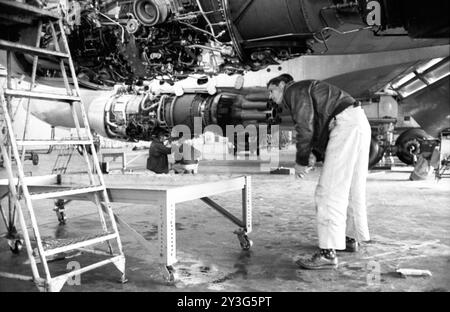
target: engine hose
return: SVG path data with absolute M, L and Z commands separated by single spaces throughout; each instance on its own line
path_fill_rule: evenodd
M 153 108 L 158 106 L 158 103 L 154 103 L 148 107 L 145 107 L 145 103 L 149 97 L 151 95 L 148 93 L 146 93 L 140 104 L 140 107 L 141 111 L 145 112 L 149 111 Z

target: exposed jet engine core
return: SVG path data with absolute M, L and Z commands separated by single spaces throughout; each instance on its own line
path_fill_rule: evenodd
M 139 88 L 128 86 L 109 91 L 95 91 L 87 89 L 81 89 L 81 96 L 87 112 L 90 128 L 99 135 L 110 139 L 135 142 L 139 140 L 150 141 L 156 133 L 163 131 L 169 134 L 174 127 L 182 126 L 189 130 L 191 136 L 202 133 L 207 126 L 214 127 L 221 130 L 224 135 L 228 126 L 267 125 L 281 124 L 280 110 L 274 103 L 269 101 L 267 91 L 263 88 L 247 88 L 239 90 L 229 88 L 217 89 L 208 93 L 206 89 L 179 93 L 171 92 L 163 88 L 155 90 L 153 85 Z M 30 112 L 36 117 L 54 126 L 60 127 L 71 128 L 75 126 L 71 115 L 70 108 L 67 104 L 60 102 L 45 102 L 35 99 L 31 101 Z M 80 108 L 76 105 L 80 124 L 83 126 Z M 39 86 L 38 91 L 46 91 L 54 87 Z
M 342 82 L 350 72 L 364 83 L 351 83 L 354 89 L 366 87 L 375 79 L 393 79 L 394 69 L 403 59 L 393 59 L 390 63 L 376 53 L 382 51 L 402 51 L 416 48 L 429 47 L 431 56 L 435 53 L 433 46 L 447 45 L 450 27 L 445 14 L 450 2 L 442 0 L 424 7 L 422 1 L 352 0 L 247 0 L 113 0 L 51 1 L 31 1 L 33 5 L 58 4 L 63 6 L 64 26 L 58 30 L 68 34 L 70 52 L 75 61 L 79 84 L 92 89 L 90 94 L 82 99 L 88 110 L 88 116 L 91 128 L 104 137 L 125 141 L 148 140 L 160 129 L 167 131 L 179 125 L 186 125 L 193 134 L 199 119 L 201 127 L 216 126 L 226 132 L 227 125 L 276 124 L 288 127 L 292 120 L 269 103 L 265 89 L 266 80 L 274 71 L 294 73 L 301 79 L 332 79 Z M 29 27 L 25 19 L 0 18 L 0 38 L 31 45 L 36 45 L 36 28 Z M 234 88 L 208 89 L 177 92 L 176 85 L 188 79 L 213 80 L 221 76 L 229 77 L 247 75 L 246 84 Z M 54 126 L 73 128 L 73 122 L 66 120 L 72 113 L 63 105 L 55 106 L 47 103 L 38 108 L 32 100 L 32 114 Z M 59 64 L 56 59 L 39 57 L 37 79 L 59 80 L 61 76 Z M 18 74 L 29 73 L 27 69 L 33 61 L 32 55 L 16 53 L 12 70 Z M 51 33 L 43 28 L 40 46 L 52 50 L 57 48 L 49 45 Z M 340 55 L 355 55 L 356 68 L 344 69 L 341 65 L 354 60 L 334 57 Z M 159 92 L 148 85 L 152 83 L 175 86 L 171 92 Z M 119 84 L 130 85 L 128 90 L 113 93 L 106 90 Z M 412 57 L 404 60 L 406 67 L 418 57 Z M 0 62 L 5 65 L 4 58 L 0 53 Z M 9 13 L 2 11 L 1 16 L 8 17 Z M 253 74 L 261 73 L 257 80 Z M 363 80 L 369 75 L 374 78 Z
M 226 126 L 244 125 L 244 127 L 250 124 L 264 124 L 271 125 L 279 122 L 276 107 L 254 94 L 242 94 L 224 91 L 212 95 L 205 93 L 190 93 L 179 96 L 172 94 L 166 94 L 154 95 L 148 92 L 137 94 L 118 94 L 104 102 L 104 124 L 92 124 L 94 130 L 107 137 L 120 140 L 150 140 L 152 135 L 161 130 L 170 133 L 171 129 L 180 125 L 187 127 L 192 135 L 208 126 L 215 125 L 221 127 L 222 133 L 226 133 Z M 90 105 L 100 105 L 97 100 Z
M 193 73 L 212 74 L 225 73 L 229 74 L 241 73 L 245 70 L 258 70 L 268 65 L 277 64 L 281 61 L 312 52 L 312 45 L 315 35 L 325 26 L 337 27 L 338 21 L 334 12 L 328 10 L 319 15 L 318 11 L 333 4 L 331 0 L 283 1 L 262 0 L 243 2 L 239 0 L 214 1 L 208 0 L 135 0 L 131 1 L 78 1 L 75 7 L 70 11 L 77 22 L 70 21 L 72 28 L 69 39 L 75 60 L 84 68 L 84 74 L 92 79 L 104 82 L 113 81 L 124 81 L 132 77 L 136 79 L 152 79 L 164 76 L 174 80 L 182 79 Z M 346 7 L 353 7 L 353 16 L 359 17 L 356 2 Z
M 99 1 L 87 0 L 75 1 L 62 1 L 66 19 L 65 27 L 71 52 L 76 64 L 80 79 L 92 83 L 112 86 L 116 83 L 138 84 L 146 80 L 159 79 L 172 82 L 184 79 L 194 74 L 208 75 L 227 74 L 239 74 L 251 70 L 256 71 L 271 65 L 277 65 L 287 60 L 307 54 L 340 53 L 359 53 L 374 52 L 376 36 L 390 36 L 389 29 L 402 28 L 401 34 L 416 38 L 446 38 L 450 32 L 446 15 L 448 1 L 440 0 L 438 4 L 425 6 L 419 1 L 317 0 L 288 0 L 284 1 L 262 0 L 255 1 L 229 0 L 107 0 Z M 34 44 L 36 33 L 30 28 L 10 28 L 7 24 L 5 33 L 10 40 L 19 40 L 24 43 Z M 41 59 L 39 64 L 40 76 L 59 76 L 59 64 L 53 59 Z M 344 35 L 353 34 L 364 30 L 368 34 L 358 38 L 358 46 L 351 37 L 341 41 Z M 401 49 L 411 44 L 408 40 L 388 44 L 391 49 Z M 18 56 L 25 67 L 30 66 L 32 59 L 31 55 Z M 45 29 L 41 47 L 50 41 L 51 33 Z
M 75 18 L 70 21 L 71 27 L 69 39 L 73 56 L 79 65 L 83 67 L 83 74 L 91 80 L 107 84 L 114 81 L 127 81 L 134 79 L 153 79 L 163 77 L 174 80 L 182 79 L 193 73 L 209 74 L 228 73 L 226 74 L 241 73 L 246 70 L 257 70 L 272 64 L 311 52 L 315 34 L 325 26 L 321 18 L 326 18 L 329 26 L 337 26 L 338 22 L 334 13 L 328 10 L 320 17 L 317 11 L 332 4 L 331 0 L 283 1 L 262 0 L 245 3 L 238 0 L 217 1 L 205 0 L 135 0 L 131 1 L 74 1 L 68 15 Z M 357 17 L 357 3 L 352 6 Z

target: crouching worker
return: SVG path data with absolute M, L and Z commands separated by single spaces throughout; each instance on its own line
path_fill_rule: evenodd
M 147 169 L 155 173 L 160 174 L 165 174 L 169 173 L 169 166 L 168 155 L 170 155 L 172 151 L 171 146 L 167 142 L 167 137 L 164 132 L 160 131 L 154 136 L 150 146 L 149 155 L 147 162 Z

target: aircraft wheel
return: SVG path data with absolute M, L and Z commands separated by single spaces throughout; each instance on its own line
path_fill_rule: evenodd
M 32 160 L 32 164 L 36 166 L 37 165 L 39 164 L 39 158 L 38 154 L 34 153 L 32 153 L 31 156 Z
M 429 139 L 433 139 L 433 137 L 431 136 L 422 129 L 418 128 L 415 128 L 404 131 L 397 139 L 395 145 L 397 147 L 397 151 L 396 155 L 402 162 L 408 165 L 414 165 L 414 156 L 420 154 L 420 149 L 421 141 Z
M 172 266 L 165 266 L 165 278 L 167 283 L 169 284 L 173 284 L 175 281 L 175 268 Z

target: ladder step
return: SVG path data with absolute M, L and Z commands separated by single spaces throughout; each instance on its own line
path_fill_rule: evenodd
M 69 58 L 69 54 L 67 53 L 59 52 L 35 47 L 22 44 L 5 40 L 0 39 L 0 49 L 7 50 L 29 54 L 40 56 L 52 56 L 60 58 Z
M 23 90 L 19 90 L 5 89 L 4 91 L 5 95 L 16 97 L 21 97 L 37 99 L 49 100 L 62 101 L 74 102 L 76 101 L 80 102 L 81 98 L 78 96 L 74 96 L 62 94 L 47 93 L 31 91 Z
M 6 15 L 5 18 L 7 18 L 7 15 L 18 15 L 24 17 L 24 16 L 29 17 L 33 17 L 37 19 L 46 20 L 56 21 L 59 19 L 59 15 L 55 12 L 55 14 L 47 9 L 42 9 L 38 7 L 17 1 L 5 0 L 0 0 L 0 11 Z
M 97 186 L 91 186 L 85 187 L 71 188 L 63 190 L 54 191 L 37 193 L 30 193 L 31 200 L 45 199 L 58 198 L 66 196 L 91 193 L 102 191 L 104 190 L 104 186 L 100 185 Z
M 96 244 L 113 239 L 117 238 L 117 234 L 113 232 L 106 232 L 108 233 L 103 233 L 81 237 L 74 238 L 68 239 L 55 239 L 47 240 L 43 241 L 44 252 L 45 256 L 49 256 L 88 246 Z
M 52 172 L 56 172 L 67 168 L 63 167 L 55 167 L 57 168 L 54 168 L 53 167 Z
M 83 138 L 85 139 L 73 140 L 16 140 L 18 146 L 26 146 L 45 145 L 88 145 L 92 143 L 92 141 L 87 138 Z

